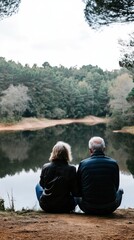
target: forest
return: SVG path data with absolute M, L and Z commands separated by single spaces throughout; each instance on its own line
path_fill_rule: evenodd
M 119 70 L 105 71 L 97 66 L 88 65 L 84 65 L 80 68 L 74 67 L 67 68 L 61 65 L 59 66 L 51 66 L 48 62 L 44 62 L 40 68 L 35 64 L 31 67 L 26 63 L 24 67 L 21 63 L 16 63 L 12 60 L 6 61 L 6 59 L 0 56 L 0 117 L 1 121 L 14 121 L 19 120 L 23 117 L 31 117 L 55 119 L 70 118 L 82 118 L 89 115 L 102 116 L 109 116 L 115 118 L 116 123 L 125 123 L 131 124 L 133 120 L 134 107 L 134 103 L 131 92 L 134 87 L 134 85 L 132 77 L 127 69 L 123 68 Z

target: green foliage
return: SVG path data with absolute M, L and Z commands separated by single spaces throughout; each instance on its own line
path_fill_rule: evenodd
M 0 211 L 5 211 L 4 200 L 5 199 L 0 198 Z
M 1 0 L 0 3 L 0 18 L 2 18 L 2 19 L 7 16 L 11 16 L 12 14 L 16 13 L 19 7 L 19 5 L 21 1 L 22 0 Z
M 128 40 L 124 41 L 126 40 L 121 40 L 120 38 L 119 43 L 121 47 L 121 55 L 120 59 L 121 58 L 119 62 L 120 66 L 125 68 L 128 69 L 129 72 L 133 78 L 133 82 L 134 80 L 134 32 L 132 32 L 129 36 Z
M 12 116 L 15 116 L 15 119 L 19 119 L 22 117 L 28 117 L 32 116 L 58 119 L 63 118 L 80 118 L 89 115 L 104 116 L 109 113 L 109 93 L 108 91 L 109 83 L 114 78 L 121 74 L 121 71 L 104 71 L 96 66 L 83 66 L 78 69 L 74 67 L 68 69 L 63 66 L 57 67 L 52 67 L 48 62 L 44 62 L 42 67 L 38 67 L 35 63 L 31 68 L 27 63 L 24 67 L 19 63 L 16 64 L 14 61 L 7 61 L 1 57 L 0 60 L 0 88 L 1 102 L 1 118 L 8 118 L 12 120 Z M 11 90 L 11 85 L 13 89 Z
M 125 124 L 126 121 L 125 114 L 118 110 L 119 111 L 114 111 L 112 114 L 112 120 L 109 124 L 110 127 L 111 125 L 113 129 L 118 129 L 122 128 Z
M 132 89 L 128 95 L 127 100 L 129 102 L 133 102 L 134 104 L 134 88 L 132 88 Z
M 131 160 L 127 160 L 127 166 L 132 175 L 134 176 L 134 160 L 132 158 Z
M 105 25 L 109 25 L 109 24 L 118 22 L 120 23 L 133 22 L 134 20 L 134 1 L 132 0 L 84 0 L 82 1 L 86 4 L 84 12 L 85 12 L 85 17 L 89 25 L 95 28 Z
M 65 118 L 65 111 L 60 108 L 56 107 L 58 108 L 54 108 L 52 114 L 52 118 L 59 119 Z

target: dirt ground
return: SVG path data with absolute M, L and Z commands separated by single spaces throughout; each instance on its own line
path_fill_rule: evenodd
M 73 240 L 128 240 L 134 240 L 134 209 L 118 209 L 111 215 L 106 217 L 95 216 L 91 216 L 79 213 L 63 214 L 47 214 L 41 211 L 33 212 L 19 212 L 21 213 L 13 212 L 0 212 L 0 240 L 23 240 L 25 239 L 30 240 L 34 239 L 47 240 L 64 240 L 68 239 Z

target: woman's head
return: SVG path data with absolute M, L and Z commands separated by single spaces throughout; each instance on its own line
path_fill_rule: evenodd
M 54 146 L 51 153 L 49 160 L 52 161 L 59 160 L 68 162 L 70 161 L 71 163 L 72 159 L 71 146 L 69 144 L 62 141 L 58 141 Z

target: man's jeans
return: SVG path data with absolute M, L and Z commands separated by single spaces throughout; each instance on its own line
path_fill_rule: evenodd
M 77 202 L 81 210 L 87 214 L 97 214 L 102 215 L 109 214 L 115 211 L 120 205 L 122 200 L 122 196 L 124 192 L 122 189 L 119 189 L 116 194 L 116 198 L 115 201 L 110 203 L 101 205 L 89 203 L 83 200 L 81 199 L 83 198 L 77 198 Z

